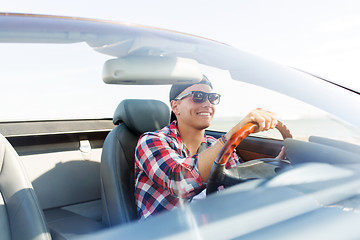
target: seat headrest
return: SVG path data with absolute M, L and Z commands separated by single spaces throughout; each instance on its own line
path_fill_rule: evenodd
M 120 103 L 115 111 L 113 119 L 113 124 L 117 125 L 123 122 L 130 130 L 138 134 L 155 131 L 169 125 L 170 119 L 170 110 L 168 106 L 164 103 L 158 100 L 142 99 L 127 99 L 120 102 Z

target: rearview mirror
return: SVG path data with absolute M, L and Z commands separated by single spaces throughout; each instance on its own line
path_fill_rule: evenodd
M 156 85 L 169 84 L 180 84 L 195 83 L 201 81 L 202 75 L 199 64 L 196 60 L 176 57 L 148 56 L 129 56 L 123 58 L 111 59 L 105 62 L 103 69 L 103 81 L 108 84 L 146 85 L 151 85 L 158 84 Z

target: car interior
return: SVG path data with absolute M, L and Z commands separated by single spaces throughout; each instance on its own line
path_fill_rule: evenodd
M 128 99 L 122 101 L 115 111 L 113 119 L 103 120 L 64 121 L 36 122 L 1 123 L 0 127 L 7 140 L 2 136 L 1 141 L 7 144 L 1 144 L 1 169 L 0 182 L 2 198 L 8 202 L 7 196 L 12 193 L 24 191 L 25 196 L 13 197 L 14 206 L 20 205 L 22 213 L 17 209 L 13 214 L 10 208 L 13 204 L 0 204 L 2 211 L 7 211 L 8 217 L 1 221 L 2 229 L 8 229 L 1 233 L 3 239 L 12 239 L 21 238 L 30 239 L 34 236 L 45 239 L 69 239 L 101 230 L 109 227 L 128 223 L 137 220 L 137 216 L 133 193 L 134 177 L 134 149 L 140 135 L 144 132 L 159 129 L 169 124 L 170 116 L 170 109 L 166 104 L 158 100 L 134 99 Z M 262 138 L 249 137 L 237 147 L 238 154 L 245 160 L 267 157 L 273 157 L 282 146 L 282 141 L 276 140 L 269 140 L 266 144 Z M 15 134 L 9 129 L 14 129 L 14 123 L 20 133 L 22 128 L 28 129 L 28 124 L 32 124 L 32 131 L 22 134 Z M 51 129 L 55 124 L 62 126 L 59 132 L 67 129 L 67 133 L 46 133 L 46 129 Z M 207 134 L 219 137 L 222 132 L 208 131 Z M 26 225 L 28 232 L 21 226 Z M 16 231 L 20 226 L 23 231 Z M 18 199 L 26 198 L 26 201 Z
M 10 198 L 13 204 L 1 205 L 2 207 L 6 206 L 9 218 L 2 221 L 2 227 L 8 231 L 2 231 L 2 239 L 17 239 L 18 235 L 20 239 L 30 239 L 34 236 L 39 236 L 39 239 L 50 239 L 50 234 L 53 239 L 70 239 L 75 236 L 92 232 L 108 227 L 126 223 L 137 219 L 133 188 L 134 182 L 134 149 L 140 135 L 144 132 L 157 130 L 169 124 L 170 116 L 169 107 L 163 102 L 156 100 L 147 100 L 127 99 L 120 103 L 114 114 L 113 122 L 116 126 L 108 135 L 104 141 L 101 159 L 94 160 L 90 159 L 78 160 L 77 151 L 67 149 L 65 145 L 55 141 L 65 140 L 61 138 L 85 139 L 86 133 L 76 136 L 57 136 L 57 139 L 44 139 L 46 143 L 38 140 L 37 153 L 31 156 L 35 158 L 43 154 L 51 156 L 52 152 L 59 154 L 72 152 L 63 156 L 58 156 L 58 161 L 55 168 L 33 181 L 35 190 L 27 178 L 20 159 L 16 152 L 2 135 L 1 139 L 2 168 L 0 184 L 3 198 L 16 192 L 15 197 Z M 100 139 L 90 134 L 86 140 L 79 141 L 89 141 L 91 146 Z M 42 144 L 53 147 L 44 149 L 47 153 L 42 153 L 40 149 Z M 60 184 L 55 181 L 54 176 L 59 177 L 64 183 Z M 84 176 L 71 176 L 69 168 L 73 169 L 73 174 L 81 174 Z M 13 138 L 15 146 L 21 145 L 21 140 L 17 141 Z M 20 227 L 28 222 L 26 230 Z M 55 198 L 48 197 L 56 191 Z M 21 208 L 21 212 L 16 208 L 19 204 Z M 24 231 L 14 231 L 20 228 Z M 23 149 L 24 154 L 29 153 Z M 6 228 L 7 224 L 11 228 Z

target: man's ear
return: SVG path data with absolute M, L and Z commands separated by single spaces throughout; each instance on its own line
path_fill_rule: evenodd
M 171 108 L 175 115 L 177 115 L 178 107 L 178 102 L 174 100 L 173 99 L 170 103 Z

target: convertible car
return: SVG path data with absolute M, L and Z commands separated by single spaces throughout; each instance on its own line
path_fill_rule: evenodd
M 360 205 L 360 91 L 292 67 L 279 64 L 235 48 L 226 44 L 201 37 L 158 28 L 112 21 L 56 16 L 8 13 L 0 13 L 0 102 L 0 239 L 255 239 L 360 239 Z M 134 148 L 141 133 L 160 129 L 170 123 L 169 91 L 171 84 L 199 82 L 204 73 L 213 84 L 215 91 L 221 94 L 221 103 L 217 106 L 214 121 L 206 133 L 217 138 L 227 131 L 252 109 L 260 107 L 277 113 L 280 120 L 277 129 L 253 134 L 256 125 L 247 125 L 227 142 L 214 163 L 207 185 L 207 198 L 200 200 L 182 203 L 176 208 L 139 221 L 134 200 Z M 224 169 L 227 154 L 235 150 L 245 162 L 230 171 Z M 275 159 L 283 146 L 285 150 L 286 160 Z M 224 190 L 218 191 L 218 186 L 224 186 Z

